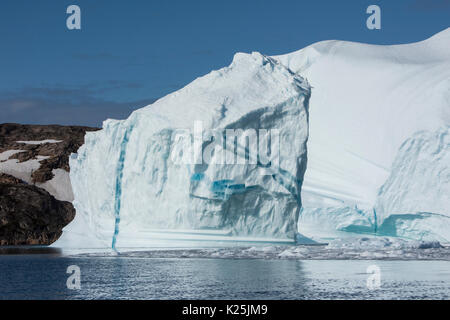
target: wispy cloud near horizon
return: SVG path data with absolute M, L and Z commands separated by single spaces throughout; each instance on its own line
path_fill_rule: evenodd
M 124 83 L 111 81 L 105 85 L 96 87 L 85 85 L 77 87 L 29 87 L 14 91 L 2 93 L 0 99 L 0 123 L 45 124 L 78 125 L 92 126 L 99 127 L 105 119 L 124 119 L 128 117 L 131 112 L 154 102 L 154 98 L 129 101 L 112 101 L 109 99 L 101 97 L 101 93 L 119 88 L 123 88 Z M 127 86 L 139 86 L 136 84 L 128 83 Z

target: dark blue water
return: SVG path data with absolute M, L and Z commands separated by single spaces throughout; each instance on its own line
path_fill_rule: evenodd
M 450 299 L 450 261 L 336 261 L 332 260 L 312 261 L 248 259 L 162 259 L 127 257 L 107 257 L 64 256 L 57 251 L 41 252 L 0 255 L 0 299 Z M 81 269 L 81 290 L 69 290 L 66 284 L 68 276 L 67 268 L 73 264 Z M 371 265 L 377 265 L 380 269 L 380 287 L 370 290 L 367 286 L 367 268 Z

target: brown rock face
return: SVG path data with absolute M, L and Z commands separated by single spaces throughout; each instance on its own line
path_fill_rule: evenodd
M 62 234 L 62 229 L 75 218 L 75 210 L 71 203 L 57 200 L 46 191 L 37 187 L 27 184 L 13 177 L 2 174 L 0 176 L 0 246 L 17 245 L 49 245 L 56 241 Z
M 12 176 L 0 173 L 0 246 L 33 245 L 49 245 L 56 241 L 62 234 L 62 229 L 75 218 L 75 210 L 71 203 L 57 200 L 45 190 L 26 183 Z M 9 159 L 18 159 L 21 163 L 35 158 L 39 155 L 48 157 L 47 159 L 40 161 L 41 167 L 32 173 L 32 183 L 42 183 L 53 178 L 53 170 L 58 168 L 69 171 L 69 157 L 71 153 L 75 153 L 84 142 L 84 137 L 87 131 L 95 131 L 100 129 L 96 128 L 74 126 L 40 125 L 0 124 L 0 153 L 9 150 L 25 150 L 13 155 Z M 45 140 L 55 140 L 62 141 L 58 143 L 36 144 L 19 143 L 18 141 L 42 141 Z
M 0 173 L 0 184 L 27 184 L 21 180 L 14 177 L 6 174 Z
M 35 159 L 37 155 L 50 157 L 50 158 L 40 161 L 41 167 L 32 174 L 33 182 L 38 182 L 42 183 L 53 178 L 53 169 L 61 168 L 69 172 L 69 157 L 71 153 L 76 153 L 79 148 L 84 142 L 84 137 L 86 132 L 100 130 L 97 128 L 74 126 L 44 125 L 0 124 L 0 153 L 9 150 L 25 150 L 12 156 L 9 159 L 18 159 L 20 163 L 31 159 Z M 36 145 L 20 143 L 16 141 L 41 141 L 49 139 L 63 141 L 58 143 L 51 143 Z

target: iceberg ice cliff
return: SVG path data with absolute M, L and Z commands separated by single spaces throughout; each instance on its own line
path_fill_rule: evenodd
M 197 79 L 184 88 L 132 113 L 125 121 L 106 120 L 101 131 L 87 134 L 84 144 L 70 160 L 72 184 L 75 196 L 74 205 L 77 211 L 75 221 L 64 230 L 64 235 L 56 245 L 78 247 L 150 247 L 169 240 L 264 241 L 294 241 L 296 233 L 298 216 L 301 206 L 300 192 L 307 161 L 306 148 L 308 133 L 308 105 L 310 90 L 308 83 L 275 60 L 257 53 L 249 54 L 238 53 L 230 66 Z M 257 142 L 247 137 L 231 140 L 225 135 L 225 145 L 216 141 L 230 131 L 261 132 Z M 200 154 L 208 153 L 209 161 L 198 161 L 196 145 L 200 147 Z M 195 134 L 198 130 L 198 123 L 201 127 L 200 139 Z M 223 162 L 225 156 L 236 162 Z

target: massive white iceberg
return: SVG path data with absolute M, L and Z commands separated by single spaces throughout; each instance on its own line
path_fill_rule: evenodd
M 294 72 L 303 75 L 312 85 L 312 94 L 310 104 L 310 133 L 308 145 L 308 166 L 302 189 L 303 210 L 299 220 L 299 231 L 306 236 L 322 240 L 350 236 L 360 233 L 375 234 L 379 233 L 421 240 L 437 240 L 450 242 L 449 160 L 450 148 L 447 131 L 450 124 L 450 28 L 424 41 L 412 44 L 385 46 L 338 41 L 319 42 L 297 52 L 275 58 Z
M 70 161 L 72 183 L 75 196 L 74 205 L 77 211 L 76 220 L 64 230 L 64 235 L 56 245 L 77 247 L 106 246 L 121 247 L 154 246 L 169 240 L 242 241 L 272 241 L 291 242 L 295 239 L 299 212 L 301 207 L 300 191 L 306 166 L 306 145 L 308 134 L 308 105 L 310 90 L 308 83 L 300 76 L 293 73 L 275 60 L 257 53 L 249 54 L 236 54 L 230 66 L 201 77 L 179 91 L 165 97 L 147 107 L 136 111 L 125 121 L 108 120 L 103 123 L 103 130 L 86 134 L 85 143 Z
M 70 162 L 77 217 L 66 229 L 57 246 L 87 247 L 112 245 L 116 247 L 190 246 L 203 240 L 209 241 L 282 241 L 326 242 L 332 239 L 362 235 L 399 237 L 407 239 L 450 242 L 450 138 L 450 28 L 427 40 L 414 44 L 381 46 L 339 41 L 323 41 L 288 55 L 267 57 L 257 53 L 236 55 L 231 65 L 196 80 L 184 88 L 134 113 L 125 121 L 106 120 L 101 131 L 87 134 L 85 143 Z M 231 143 L 235 148 L 230 152 L 225 134 L 227 129 L 257 130 L 262 129 L 275 134 L 258 138 L 258 145 L 267 143 L 267 152 L 260 152 L 250 161 L 255 145 L 250 139 Z M 246 164 L 224 164 L 222 160 L 231 153 L 241 160 L 248 157 Z M 207 163 L 197 163 L 198 154 L 208 150 L 211 160 Z M 205 131 L 200 140 L 196 134 L 200 127 Z

